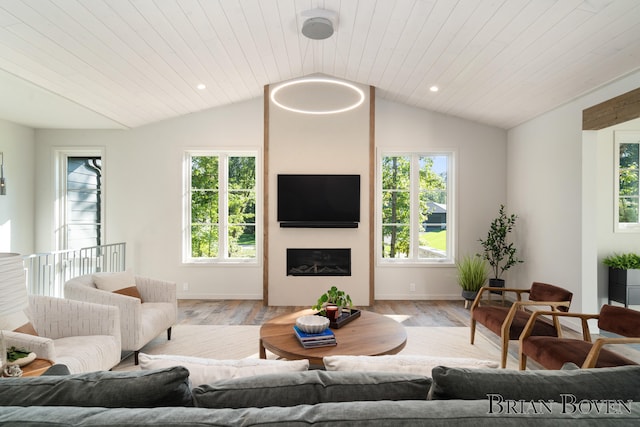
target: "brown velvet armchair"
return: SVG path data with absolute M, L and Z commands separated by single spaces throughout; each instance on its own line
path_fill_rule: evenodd
M 565 289 L 557 286 L 538 282 L 534 282 L 530 289 L 501 288 L 487 287 L 481 288 L 471 307 L 470 342 L 474 345 L 476 323 L 480 323 L 497 335 L 501 337 L 501 367 L 506 368 L 509 340 L 518 340 L 521 334 L 530 318 L 532 311 L 525 310 L 526 307 L 548 307 L 553 311 L 568 311 L 572 298 L 572 293 Z M 531 334 L 547 336 L 561 336 L 561 330 L 559 320 L 555 319 L 551 322 L 539 316 L 533 324 Z M 489 295 L 491 290 L 507 293 L 515 293 L 517 299 L 510 307 L 490 305 L 483 298 L 483 294 Z M 528 293 L 528 300 L 523 301 L 522 296 Z
M 545 311 L 540 311 L 533 313 L 520 338 L 519 365 L 520 370 L 526 369 L 527 357 L 531 358 L 547 369 L 561 369 L 564 364 L 570 362 L 585 368 L 597 368 L 639 364 L 638 363 L 603 347 L 609 344 L 629 344 L 640 343 L 640 312 L 628 308 L 608 305 L 603 305 L 599 314 L 565 313 Z M 532 336 L 533 324 L 537 318 L 543 315 L 549 315 L 555 318 L 564 317 L 578 318 L 581 322 L 583 335 L 582 340 L 569 338 Z M 598 328 L 615 334 L 619 337 L 599 337 L 593 343 L 588 324 L 588 319 L 598 319 Z

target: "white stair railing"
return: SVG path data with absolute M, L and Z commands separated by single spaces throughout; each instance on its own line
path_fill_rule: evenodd
M 24 256 L 24 265 L 26 272 L 27 289 L 29 294 L 63 297 L 63 288 L 66 281 L 77 276 L 99 272 L 116 272 L 125 270 L 126 248 L 126 243 L 115 243 L 77 249 L 35 254 Z

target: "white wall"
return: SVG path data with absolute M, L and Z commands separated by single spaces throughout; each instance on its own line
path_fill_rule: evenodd
M 34 130 L 8 121 L 0 120 L 0 150 L 4 157 L 4 175 L 6 182 L 6 195 L 0 197 L 0 252 L 14 252 L 26 255 L 34 252 L 34 197 L 33 193 L 34 183 L 34 147 L 35 141 Z
M 334 285 L 349 294 L 355 305 L 369 305 L 369 192 L 369 86 L 358 85 L 366 95 L 364 103 L 356 109 L 341 114 L 321 115 L 308 115 L 290 112 L 271 104 L 269 112 L 269 199 L 270 203 L 269 222 L 269 290 L 268 295 L 269 305 L 311 305 L 328 289 Z M 359 227 L 339 229 L 325 228 L 280 228 L 277 219 L 276 205 L 277 201 L 276 176 L 280 173 L 337 174 L 358 174 L 361 178 L 361 211 Z M 286 276 L 286 248 L 351 248 L 351 276 Z
M 261 98 L 250 101 L 210 110 L 126 131 L 37 130 L 36 174 L 37 204 L 37 238 L 36 251 L 51 251 L 54 247 L 52 225 L 53 193 L 53 152 L 58 147 L 104 147 L 106 153 L 104 163 L 106 210 L 106 241 L 110 243 L 127 242 L 127 266 L 139 274 L 177 282 L 180 298 L 235 298 L 262 299 L 262 264 L 253 267 L 223 266 L 197 266 L 181 264 L 182 195 L 183 191 L 182 160 L 186 149 L 247 148 L 261 150 L 263 141 L 263 111 Z M 183 291 L 182 283 L 189 283 L 189 291 Z
M 54 248 L 52 227 L 53 185 L 53 152 L 58 147 L 103 147 L 105 152 L 106 233 L 108 242 L 127 242 L 127 265 L 139 274 L 177 281 L 180 298 L 235 298 L 262 299 L 262 264 L 255 267 L 237 266 L 185 266 L 180 263 L 182 175 L 181 163 L 184 149 L 193 148 L 261 148 L 263 140 L 263 99 L 255 100 L 214 109 L 130 130 L 65 130 L 37 130 L 36 135 L 36 251 L 48 251 Z M 456 244 L 460 253 L 474 253 L 479 251 L 478 239 L 484 236 L 501 203 L 506 202 L 506 131 L 496 128 L 379 99 L 376 103 L 376 148 L 453 150 L 457 151 L 456 194 L 458 213 L 454 216 L 458 230 Z M 273 162 L 269 185 L 271 194 L 275 194 L 275 177 L 279 171 L 296 172 L 311 168 L 318 172 L 317 163 L 324 163 L 323 171 L 353 171 L 362 173 L 364 190 L 368 185 L 368 121 L 355 124 L 321 122 L 321 127 L 334 126 L 327 135 L 333 137 L 342 132 L 358 146 L 355 153 L 337 158 L 328 152 L 309 152 L 293 132 L 271 135 L 287 143 L 271 147 Z M 397 268 L 376 266 L 375 299 L 413 299 L 460 298 L 454 266 Z M 368 260 L 367 245 L 368 223 L 362 223 L 356 231 L 336 230 L 303 238 L 297 229 L 295 240 L 309 238 L 328 244 L 347 235 L 357 241 L 357 279 L 368 289 L 368 276 L 363 271 Z M 288 237 L 283 234 L 295 231 L 280 229 L 275 223 L 275 208 L 271 205 L 271 243 L 278 249 Z M 367 296 L 345 282 L 345 287 L 360 305 Z M 312 135 L 319 130 L 299 121 L 292 125 Z M 368 204 L 363 191 L 362 217 L 365 221 Z M 320 292 L 314 291 L 311 297 L 305 296 L 305 304 L 312 303 Z M 410 293 L 408 283 L 416 283 L 416 291 Z M 182 283 L 189 283 L 189 291 L 182 291 Z M 274 269 L 282 267 L 282 258 Z
M 474 254 L 481 251 L 478 239 L 485 237 L 490 223 L 497 214 L 501 203 L 506 203 L 506 131 L 493 127 L 380 99 L 376 103 L 376 150 L 428 151 L 432 150 L 455 151 L 455 196 L 457 211 L 454 215 L 457 255 Z M 375 271 L 376 280 L 375 299 L 460 299 L 461 291 L 457 283 L 456 270 L 453 265 L 443 266 L 392 267 L 377 265 Z M 415 283 L 415 292 L 410 291 L 410 283 Z
M 507 182 L 508 204 L 509 210 L 520 215 L 520 228 L 517 234 L 517 245 L 523 249 L 524 264 L 514 272 L 518 287 L 527 287 L 534 281 L 541 281 L 559 285 L 574 292 L 572 311 L 598 312 L 600 304 L 597 281 L 597 215 L 593 215 L 599 198 L 593 196 L 598 194 L 597 180 L 587 178 L 597 173 L 598 145 L 588 138 L 583 144 L 582 119 L 582 110 L 636 88 L 640 86 L 640 71 L 605 86 L 510 130 L 508 134 Z

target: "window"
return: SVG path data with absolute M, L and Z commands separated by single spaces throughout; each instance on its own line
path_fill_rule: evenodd
M 616 231 L 627 231 L 640 232 L 639 198 L 640 194 L 639 157 L 640 137 L 640 132 L 615 132 L 615 139 L 616 155 L 614 156 L 616 163 L 616 194 L 615 213 Z
M 57 152 L 58 171 L 57 191 L 59 195 L 56 235 L 57 250 L 76 249 L 101 245 L 103 241 L 103 200 L 102 157 L 100 152 L 77 150 L 79 151 Z
M 379 203 L 380 209 L 378 233 L 379 260 L 384 263 L 453 263 L 452 228 L 453 209 L 451 193 L 452 187 L 450 181 L 453 153 L 404 153 L 402 154 L 382 154 L 379 166 Z
M 257 262 L 257 235 L 256 228 L 257 184 L 256 153 L 204 153 L 188 152 L 186 158 L 186 171 L 185 224 L 183 262 Z

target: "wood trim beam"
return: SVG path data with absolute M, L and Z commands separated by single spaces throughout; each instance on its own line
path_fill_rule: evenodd
M 373 306 L 375 299 L 375 213 L 375 190 L 376 186 L 375 179 L 376 164 L 375 147 L 375 87 L 370 85 L 369 98 L 370 96 L 369 105 L 370 112 L 369 115 L 369 189 L 368 193 L 369 201 L 369 306 Z
M 626 93 L 596 105 L 583 110 L 583 130 L 598 130 L 632 120 L 640 117 L 640 88 L 639 88 Z
M 270 89 L 269 85 L 264 85 L 263 105 L 264 122 L 263 135 L 264 140 L 263 143 L 263 267 L 263 305 L 268 307 L 269 297 L 269 264 L 268 260 L 269 228 L 269 142 L 269 109 Z

